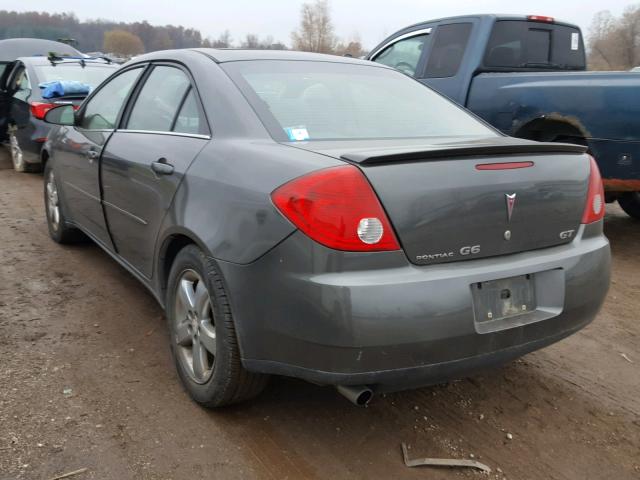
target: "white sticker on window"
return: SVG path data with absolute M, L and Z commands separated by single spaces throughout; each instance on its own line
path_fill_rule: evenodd
M 579 49 L 579 33 L 572 33 L 571 36 L 571 50 L 576 51 Z
M 292 141 L 302 141 L 309 140 L 310 136 L 306 128 L 304 127 L 289 127 L 284 129 L 288 137 Z

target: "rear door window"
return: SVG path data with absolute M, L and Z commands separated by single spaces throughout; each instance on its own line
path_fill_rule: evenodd
M 198 134 L 207 134 L 207 129 L 203 121 L 199 108 L 199 104 L 194 91 L 192 87 L 187 94 L 175 120 L 174 128 L 171 130 L 177 133 Z
M 130 130 L 137 130 L 163 132 L 171 132 L 174 125 L 174 120 L 181 106 L 190 87 L 190 80 L 180 68 L 161 65 L 154 68 L 139 93 L 129 117 L 126 128 Z
M 438 78 L 451 77 L 456 75 L 461 64 L 467 45 L 470 35 L 472 27 L 472 23 L 458 23 L 456 24 L 442 25 L 438 27 L 433 47 L 430 53 L 425 73 L 425 78 Z
M 374 59 L 374 61 L 397 69 L 410 76 L 415 76 L 418 64 L 420 60 L 428 34 L 424 34 L 415 36 L 398 41 L 385 49 L 378 55 Z

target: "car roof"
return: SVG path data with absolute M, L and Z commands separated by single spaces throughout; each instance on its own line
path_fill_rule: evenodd
M 10 39 L 0 40 L 0 62 L 12 62 L 19 57 L 24 57 L 36 55 L 48 55 L 50 51 L 60 55 L 65 55 L 80 56 L 81 52 L 67 44 L 50 40 L 31 38 L 14 38 Z
M 205 56 L 217 63 L 222 63 L 238 61 L 273 60 L 304 61 L 308 61 L 342 63 L 367 65 L 372 66 L 371 62 L 351 57 L 295 51 L 283 50 L 268 50 L 234 49 L 193 48 L 191 49 L 170 50 L 153 52 L 139 56 L 134 59 L 136 63 L 143 61 L 171 59 L 182 55 L 186 52 L 196 52 Z M 380 66 L 378 63 L 374 66 Z

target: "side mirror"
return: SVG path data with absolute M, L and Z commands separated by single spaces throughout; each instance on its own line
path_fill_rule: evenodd
M 48 110 L 44 117 L 44 121 L 51 124 L 61 125 L 68 126 L 73 126 L 75 123 L 75 111 L 72 105 L 61 105 Z

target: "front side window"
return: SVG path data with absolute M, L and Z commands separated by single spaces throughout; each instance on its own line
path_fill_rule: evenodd
M 375 65 L 301 61 L 291 62 L 269 60 L 261 61 L 230 62 L 221 65 L 242 91 L 275 139 L 285 141 L 344 139 L 414 138 L 444 136 L 496 136 L 496 132 L 477 120 L 461 108 L 418 82 L 395 70 Z
M 425 73 L 427 78 L 442 78 L 455 76 L 459 70 L 470 35 L 472 27 L 472 23 L 459 23 L 457 24 L 443 25 L 438 28 L 434 44 L 430 53 Z
M 130 130 L 139 130 L 165 132 L 171 131 L 178 111 L 190 86 L 190 81 L 184 72 L 178 68 L 166 66 L 156 66 L 146 81 L 137 98 L 128 120 L 126 128 Z
M 116 126 L 117 119 L 125 101 L 132 89 L 143 69 L 141 67 L 126 71 L 107 82 L 88 102 L 84 110 L 83 117 L 80 126 L 86 129 L 114 129 Z
M 417 35 L 417 36 L 398 41 L 385 49 L 379 55 L 375 57 L 374 61 L 397 69 L 408 75 L 415 76 L 417 68 L 428 34 Z

